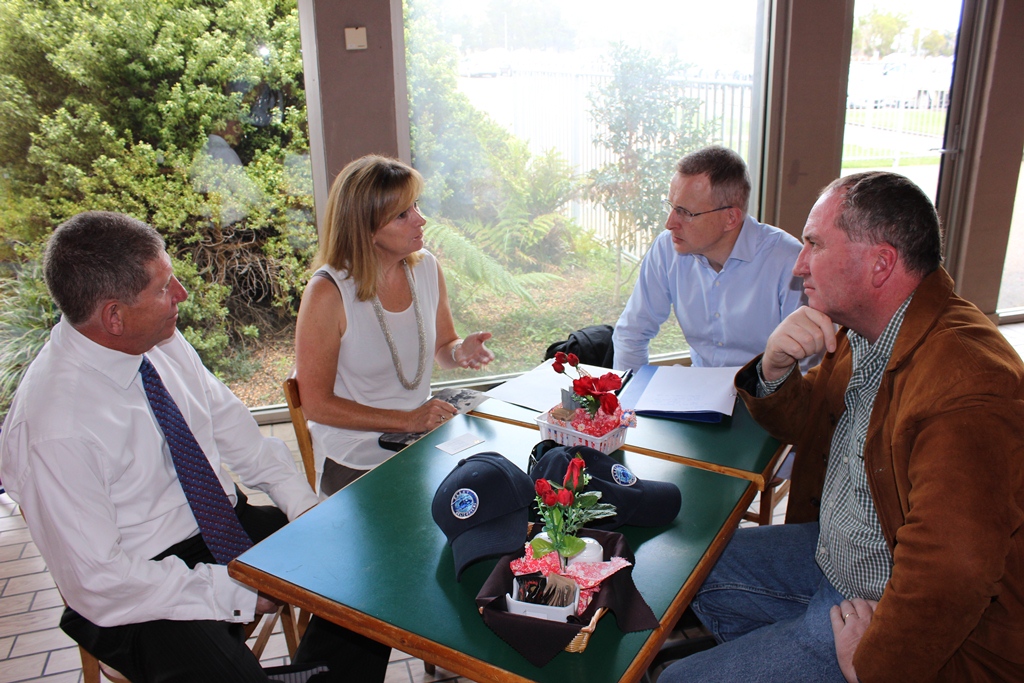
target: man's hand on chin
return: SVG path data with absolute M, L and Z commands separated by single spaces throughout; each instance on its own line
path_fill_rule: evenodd
M 761 363 L 762 376 L 767 381 L 774 381 L 784 376 L 793 365 L 804 359 L 824 351 L 833 352 L 836 348 L 836 340 L 835 329 L 832 321 L 826 314 L 803 305 L 784 319 L 769 337 Z

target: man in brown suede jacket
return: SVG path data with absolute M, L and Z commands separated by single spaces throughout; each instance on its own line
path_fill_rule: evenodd
M 790 315 L 769 338 L 765 352 L 739 372 L 735 382 L 752 415 L 778 439 L 795 444 L 796 457 L 786 526 L 740 529 L 694 600 L 694 610 L 723 644 L 678 662 L 663 673 L 661 680 L 908 681 L 1024 681 L 1024 368 L 1016 353 L 979 309 L 954 294 L 952 280 L 942 268 L 939 223 L 929 199 L 910 180 L 896 174 L 872 172 L 840 178 L 823 191 L 804 228 L 804 246 L 793 272 L 803 278 L 809 305 Z M 801 377 L 797 361 L 825 350 L 822 364 Z

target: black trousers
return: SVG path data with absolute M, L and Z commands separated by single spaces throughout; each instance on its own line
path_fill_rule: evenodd
M 203 683 L 243 683 L 268 681 L 267 675 L 245 643 L 243 625 L 214 621 L 181 621 L 161 620 L 110 627 L 98 627 L 68 607 L 61 618 L 61 627 L 68 635 L 101 661 L 118 670 L 134 683 L 160 682 Z M 324 663 L 330 667 L 330 673 L 317 674 L 311 681 L 343 681 L 377 683 L 384 680 L 390 654 L 390 647 L 313 616 L 296 653 L 294 664 Z M 258 542 L 286 524 L 287 519 L 283 512 L 272 506 L 251 506 L 239 490 L 236 511 L 243 526 L 254 542 Z M 173 555 L 182 559 L 190 568 L 199 563 L 216 563 L 201 537 L 197 535 L 170 548 L 153 559 L 157 560 Z

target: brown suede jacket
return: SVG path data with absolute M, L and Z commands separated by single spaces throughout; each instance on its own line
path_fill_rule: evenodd
M 864 450 L 864 461 L 877 513 L 893 559 L 893 571 L 873 619 L 856 652 L 854 662 L 860 681 L 1024 681 L 1024 365 L 993 324 L 974 306 L 953 293 L 953 281 L 942 268 L 923 279 L 908 308 L 874 404 Z M 787 523 L 816 520 L 833 430 L 844 408 L 844 395 L 851 373 L 851 351 L 844 327 L 839 333 L 837 350 L 804 377 L 795 371 L 772 396 L 756 399 L 756 358 L 737 374 L 736 385 L 751 414 L 776 438 L 794 445 L 796 451 Z

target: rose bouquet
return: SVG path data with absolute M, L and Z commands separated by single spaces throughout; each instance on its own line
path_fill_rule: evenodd
M 543 531 L 547 536 L 537 536 L 530 543 L 534 557 L 539 558 L 556 551 L 562 558 L 569 558 L 583 551 L 586 543 L 574 534 L 588 522 L 616 515 L 615 505 L 600 502 L 601 492 L 585 490 L 591 478 L 586 472 L 584 459 L 578 455 L 570 461 L 562 484 L 545 479 L 537 479 L 535 487 L 537 508 L 543 521 Z
M 621 426 L 634 426 L 635 419 L 632 411 L 622 411 L 616 393 L 622 386 L 621 377 L 615 373 L 609 372 L 597 377 L 590 375 L 580 364 L 578 357 L 571 353 L 557 352 L 552 368 L 558 373 L 564 374 L 572 380 L 572 393 L 569 401 L 563 400 L 563 405 L 550 411 L 550 415 L 563 426 L 569 423 L 574 430 L 596 437 L 600 437 Z M 574 380 L 566 371 L 567 366 L 575 369 L 577 376 Z M 563 396 L 568 395 L 567 391 L 563 390 Z

